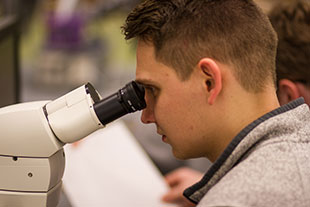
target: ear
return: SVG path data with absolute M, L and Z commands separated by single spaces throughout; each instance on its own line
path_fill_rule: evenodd
M 281 105 L 285 104 L 300 97 L 300 92 L 297 86 L 293 81 L 286 79 L 280 79 L 278 83 L 278 98 Z
M 222 74 L 218 64 L 213 60 L 209 58 L 205 58 L 201 59 L 198 65 L 199 69 L 203 72 L 204 76 L 206 90 L 210 93 L 209 94 L 208 102 L 210 105 L 214 104 L 215 101 L 222 89 Z

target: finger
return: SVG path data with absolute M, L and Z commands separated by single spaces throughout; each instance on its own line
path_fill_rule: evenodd
M 171 172 L 165 175 L 165 181 L 170 185 L 168 186 L 173 186 L 178 184 L 182 179 L 183 175 L 183 171 L 182 169 L 178 169 L 176 170 Z
M 183 198 L 183 189 L 182 189 L 178 187 L 174 188 L 170 188 L 172 189 L 167 193 L 163 195 L 162 200 L 165 202 L 171 203 L 175 203 L 180 202 Z

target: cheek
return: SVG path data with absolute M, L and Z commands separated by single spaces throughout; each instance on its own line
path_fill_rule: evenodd
M 186 95 L 186 94 L 183 89 L 183 91 L 174 92 L 173 94 L 169 93 L 166 94 L 168 95 L 163 95 L 158 98 L 155 105 L 154 106 L 154 112 L 157 118 L 157 121 L 160 121 L 160 119 L 164 119 L 177 127 L 179 126 L 183 128 L 184 126 L 183 125 L 187 126 L 188 131 L 189 130 L 194 130 L 193 124 L 195 120 L 195 113 L 197 113 L 198 107 L 197 109 L 197 104 L 195 105 L 196 101 L 192 101 L 195 100 L 191 95 L 191 94 Z
M 171 117 L 172 117 L 169 121 L 174 129 L 174 132 L 180 142 L 186 143 L 190 143 L 194 140 L 199 140 L 202 135 L 202 133 L 201 129 L 204 128 L 202 116 L 200 108 L 198 105 L 193 104 L 186 102 L 180 103 L 178 102 L 176 106 L 172 108 L 166 113 L 170 113 Z
M 157 122 L 161 128 L 162 126 L 166 133 L 169 133 L 170 136 L 179 135 L 177 136 L 185 135 L 185 133 L 192 133 L 194 130 L 194 123 L 193 116 L 190 111 L 187 104 L 181 102 L 177 99 L 173 99 L 172 101 L 166 102 L 158 102 L 155 108 L 155 112 L 154 112 Z
M 157 125 L 165 131 L 165 133 L 168 133 L 168 129 L 170 131 L 172 127 L 171 127 L 176 121 L 176 117 L 175 117 L 178 112 L 177 107 L 173 99 L 174 98 L 170 98 L 167 96 L 159 96 L 154 106 L 154 114 L 156 121 Z

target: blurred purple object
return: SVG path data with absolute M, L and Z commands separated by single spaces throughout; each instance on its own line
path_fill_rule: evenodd
M 47 22 L 47 33 L 48 31 L 47 38 L 47 47 L 50 49 L 78 50 L 80 48 L 82 44 L 82 33 L 83 21 L 81 16 L 77 14 L 74 14 L 68 17 L 65 17 L 61 18 L 52 14 L 51 13 L 48 17 Z

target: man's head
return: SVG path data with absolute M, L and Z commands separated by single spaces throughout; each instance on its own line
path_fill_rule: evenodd
M 146 96 L 147 108 L 143 111 L 141 119 L 145 123 L 155 123 L 159 134 L 163 135 L 163 140 L 171 145 L 175 156 L 182 159 L 205 156 L 212 160 L 218 156 L 231 140 L 242 128 L 274 106 L 269 101 L 271 97 L 275 96 L 275 59 L 277 40 L 275 33 L 268 19 L 260 9 L 251 0 L 144 0 L 129 15 L 123 28 L 126 39 L 138 38 L 136 79 L 146 87 Z
M 136 37 L 140 40 L 147 41 L 153 44 L 157 60 L 175 69 L 180 77 L 184 80 L 188 78 L 194 68 L 202 57 L 209 57 L 222 63 L 234 65 L 236 77 L 245 88 L 250 91 L 261 91 L 264 87 L 266 80 L 275 79 L 274 69 L 275 41 L 276 37 L 267 18 L 257 6 L 250 0 L 146 0 L 139 4 L 129 15 L 123 28 L 126 40 Z
M 310 1 L 306 0 L 296 0 L 292 1 L 282 2 L 282 4 L 276 5 L 269 15 L 271 22 L 278 35 L 279 40 L 276 60 L 277 70 L 278 88 L 279 86 L 278 94 L 281 105 L 301 96 L 303 96 L 308 104 L 310 104 L 310 26 Z

